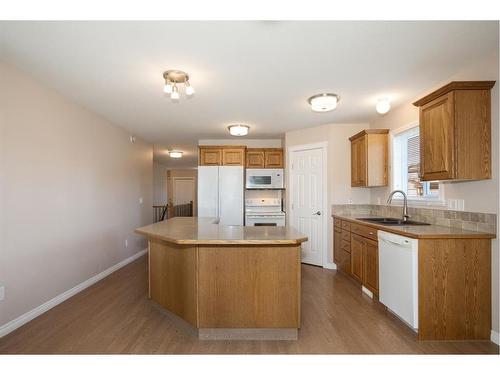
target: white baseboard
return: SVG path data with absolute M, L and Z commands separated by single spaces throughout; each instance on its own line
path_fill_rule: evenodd
M 493 330 L 491 330 L 490 340 L 495 343 L 495 344 L 500 345 L 499 340 L 499 332 L 497 332 Z
M 323 268 L 334 270 L 336 270 L 337 269 L 337 265 L 334 263 L 329 262 L 325 264 L 324 263 Z
M 0 327 L 0 337 L 3 337 L 21 326 L 73 296 L 99 281 L 104 278 L 147 253 L 147 249 L 144 249 L 124 260 L 112 266 L 107 269 L 59 295 L 9 322 Z
M 369 296 L 369 297 L 373 299 L 373 293 L 364 286 L 362 284 L 362 292 Z

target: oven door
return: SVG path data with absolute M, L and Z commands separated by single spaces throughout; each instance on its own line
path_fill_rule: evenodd
M 285 226 L 285 217 L 277 215 L 253 215 L 249 214 L 251 215 L 246 215 L 246 219 L 245 224 L 247 226 Z

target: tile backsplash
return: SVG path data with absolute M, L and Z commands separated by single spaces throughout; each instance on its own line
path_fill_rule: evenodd
M 461 211 L 455 211 L 443 209 L 413 207 L 409 207 L 408 212 L 412 220 L 420 221 L 432 224 L 469 230 L 492 233 L 496 233 L 496 214 L 480 213 Z M 387 205 L 363 204 L 359 205 L 353 204 L 344 204 L 342 205 L 332 205 L 332 214 L 359 216 L 367 215 L 398 218 L 402 216 L 402 206 L 392 205 Z

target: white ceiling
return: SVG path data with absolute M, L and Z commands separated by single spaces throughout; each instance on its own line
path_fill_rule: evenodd
M 393 107 L 412 100 L 465 67 L 485 59 L 498 58 L 498 22 L 417 22 L 235 21 L 95 22 L 0 22 L 0 58 L 19 67 L 90 109 L 139 136 L 155 144 L 155 158 L 171 167 L 195 166 L 197 139 L 230 138 L 225 127 L 234 121 L 251 124 L 250 138 L 279 138 L 288 130 L 330 123 L 353 122 L 368 122 L 379 116 L 373 109 L 378 96 L 390 96 Z M 162 72 L 168 69 L 180 69 L 189 72 L 196 94 L 192 99 L 181 98 L 180 103 L 173 103 L 162 92 Z M 342 96 L 338 108 L 330 113 L 312 113 L 306 102 L 307 97 L 321 92 L 333 92 Z M 169 161 L 164 152 L 167 148 L 185 150 L 186 158 Z

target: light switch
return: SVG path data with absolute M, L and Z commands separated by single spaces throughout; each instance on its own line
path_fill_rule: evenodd
M 139 203 L 142 204 L 143 204 L 143 197 L 140 197 L 139 199 Z

